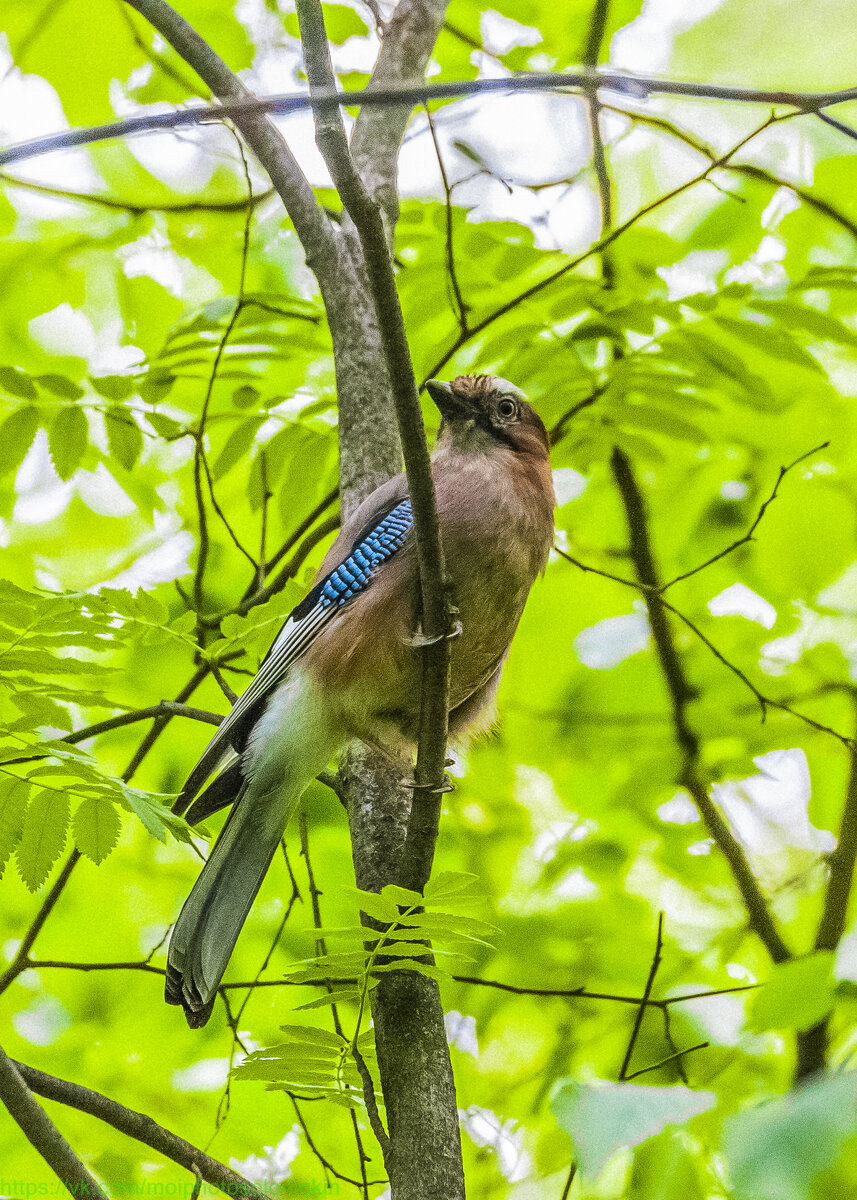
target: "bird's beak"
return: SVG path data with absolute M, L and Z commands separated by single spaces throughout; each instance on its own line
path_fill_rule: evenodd
M 466 407 L 462 400 L 454 392 L 449 383 L 436 379 L 429 379 L 425 384 L 425 389 L 445 419 L 453 419 L 462 415 Z

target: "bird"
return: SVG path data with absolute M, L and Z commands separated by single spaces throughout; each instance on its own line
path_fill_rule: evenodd
M 207 1023 L 236 941 L 301 794 L 350 739 L 359 738 L 404 764 L 410 761 L 418 736 L 420 715 L 419 581 L 412 512 L 404 474 L 379 485 L 345 522 L 318 570 L 313 588 L 289 615 L 252 681 L 224 719 L 187 780 L 174 808 L 192 825 L 231 804 L 231 812 L 173 928 L 168 953 L 165 1001 L 181 1006 L 192 1029 Z M 495 698 L 503 666 L 533 583 L 546 567 L 553 540 L 555 504 L 546 427 L 519 387 L 497 376 L 469 374 L 446 382 L 431 378 L 424 386 L 442 418 L 430 464 L 448 583 L 461 627 L 450 648 L 449 733 L 454 742 L 489 730 L 495 719 Z

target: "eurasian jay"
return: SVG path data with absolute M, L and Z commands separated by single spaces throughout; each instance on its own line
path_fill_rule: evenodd
M 233 809 L 174 927 L 167 956 L 166 1001 L 182 1005 L 191 1028 L 206 1024 L 234 945 L 302 792 L 350 738 L 359 738 L 405 760 L 417 742 L 420 714 L 419 586 L 411 510 L 404 474 L 378 487 L 345 523 L 319 569 L 314 587 L 288 618 L 252 682 L 223 721 L 187 781 L 174 809 L 194 823 L 232 803 Z M 451 738 L 489 727 L 502 667 L 532 584 L 545 567 L 553 537 L 554 498 L 546 428 L 519 388 L 498 377 L 467 375 L 447 383 L 432 379 L 425 386 L 443 418 L 431 462 L 442 543 L 453 598 L 462 630 L 451 644 L 449 726 Z M 222 770 L 198 799 L 194 798 L 218 766 Z

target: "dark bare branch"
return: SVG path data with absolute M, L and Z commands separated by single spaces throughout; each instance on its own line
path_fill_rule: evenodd
M 133 1110 L 92 1089 L 61 1079 L 20 1063 L 14 1063 L 17 1071 L 28 1087 L 38 1095 L 89 1114 L 189 1170 L 197 1170 L 205 1182 L 231 1196 L 245 1196 L 257 1200 L 263 1200 L 264 1194 L 238 1173 L 214 1159 L 198 1148 L 155 1122 L 151 1117 Z M 94 1181 L 95 1192 L 79 1192 L 78 1195 L 102 1195 Z
M 66 1141 L 40 1105 L 34 1099 L 25 1069 L 8 1057 L 0 1046 L 0 1099 L 27 1139 L 57 1176 L 60 1182 L 73 1196 L 104 1197 L 105 1193 Z

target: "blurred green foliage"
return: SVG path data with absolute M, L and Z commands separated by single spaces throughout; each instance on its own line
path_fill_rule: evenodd
M 845 805 L 857 666 L 857 416 L 857 223 L 853 143 L 809 115 L 772 125 L 703 181 L 712 160 L 768 121 L 770 107 L 610 96 L 604 119 L 618 237 L 600 254 L 573 224 L 597 204 L 587 145 L 569 179 L 516 183 L 528 164 L 507 160 L 502 122 L 477 138 L 449 104 L 435 112 L 457 181 L 469 175 L 519 204 L 475 213 L 474 188 L 404 200 L 397 235 L 398 281 L 417 372 L 494 371 L 524 388 L 555 435 L 558 543 L 595 574 L 556 557 L 533 592 L 503 678 L 498 732 L 463 753 L 443 819 L 436 869 L 475 875 L 491 937 L 471 943 L 453 973 L 507 984 L 518 992 L 444 978 L 472 1196 L 560 1197 L 574 1156 L 573 1198 L 804 1200 L 856 1190 L 853 1054 L 857 1044 L 855 935 L 813 954 L 830 850 Z M 72 848 L 83 854 L 31 952 L 41 966 L 20 972 L 2 996 L 3 1044 L 16 1058 L 104 1092 L 254 1174 L 296 1125 L 291 1179 L 323 1180 L 327 1161 L 351 1181 L 360 1174 L 349 1111 L 316 1096 L 305 1104 L 260 1083 L 273 1046 L 342 1046 L 313 980 L 312 864 L 325 926 L 354 930 L 358 910 L 345 819 L 333 793 L 316 784 L 306 793 L 307 841 L 274 864 L 235 953 L 227 980 L 288 984 L 231 990 L 206 1029 L 192 1032 L 162 1000 L 163 939 L 199 869 L 185 828 L 167 806 L 210 733 L 203 724 L 176 716 L 126 782 L 151 722 L 119 725 L 78 747 L 73 731 L 180 696 L 204 711 L 225 711 L 211 664 L 240 692 L 333 536 L 320 507 L 336 485 L 336 400 L 331 346 L 321 305 L 294 234 L 253 163 L 247 177 L 231 135 L 205 126 L 200 134 L 108 143 L 66 156 L 70 175 L 5 172 L 0 251 L 0 576 L 0 845 L 4 954 L 9 963 Z M 72 124 L 96 124 L 131 103 L 178 102 L 199 91 L 191 72 L 125 7 L 6 0 L 3 25 L 18 72 Z M 816 36 L 820 26 L 854 34 L 850 5 L 730 1 L 666 29 L 663 71 L 713 82 L 816 89 L 851 84 L 849 43 Z M 671 587 L 667 597 L 698 629 L 670 617 L 674 645 L 691 688 L 685 716 L 699 739 L 699 771 L 735 832 L 794 959 L 775 967 L 754 932 L 729 870 L 684 793 L 673 706 L 637 591 L 607 577 L 633 578 L 626 518 L 608 463 L 616 446 L 634 463 L 661 579 L 681 577 L 739 540 L 740 547 Z M 236 71 L 295 51 L 293 17 L 275 4 L 236 7 L 199 0 L 181 10 Z M 509 69 L 573 66 L 585 48 L 592 0 L 559 6 L 536 0 L 495 10 L 531 28 L 489 58 Z M 112 1184 L 188 1184 L 181 1169 L 81 1113 L 49 1106 L 62 1131 L 99 1177 Z M 435 55 L 445 78 L 472 78 L 491 27 L 473 0 L 453 0 Z M 366 79 L 368 10 L 327 5 L 343 85 Z M 831 1074 L 791 1092 L 797 1035 L 829 1017 Z M 48 1169 L 8 1120 L 0 1128 L 3 1177 L 52 1183 Z M 708 602 L 738 583 L 768 603 L 765 625 L 733 608 L 716 617 Z M 665 913 L 663 949 L 651 996 L 623 1079 L 619 1078 L 655 950 L 658 912 Z M 639 2 L 611 3 L 606 38 L 647 37 Z M 257 567 L 284 548 L 285 586 L 262 594 Z M 354 1034 L 360 991 L 337 995 L 347 1040 Z M 360 1109 L 370 1179 L 380 1179 L 382 1160 Z M 203 494 L 209 561 L 195 589 Z M 526 994 L 586 988 L 603 998 Z M 309 543 L 289 539 L 317 511 Z M 84 964 L 139 963 L 138 969 L 81 970 Z M 747 683 L 786 708 L 761 709 Z M 467 328 L 449 281 L 453 259 Z M 743 539 L 781 480 L 751 540 Z

